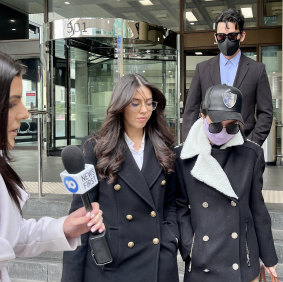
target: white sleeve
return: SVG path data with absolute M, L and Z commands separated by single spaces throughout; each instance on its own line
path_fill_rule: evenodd
M 29 257 L 36 256 L 41 253 L 45 251 L 61 251 L 72 250 L 76 249 L 79 244 L 80 246 L 80 237 L 78 238 L 67 239 L 63 231 L 63 224 L 66 217 L 56 219 L 48 217 L 43 217 L 37 221 L 34 219 L 22 220 L 20 228 L 19 236 L 16 244 L 14 247 L 14 251 L 17 257 Z
M 4 238 L 0 237 L 0 244 L 1 248 L 0 255 L 0 272 L 2 268 L 5 267 L 8 261 L 13 259 L 15 258 L 15 254 L 12 246 L 9 241 Z M 1 282 L 1 278 L 0 280 Z

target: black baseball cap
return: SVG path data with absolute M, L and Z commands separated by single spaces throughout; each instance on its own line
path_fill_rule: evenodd
M 202 112 L 209 116 L 213 123 L 221 122 L 227 120 L 235 120 L 240 121 L 243 125 L 244 123 L 241 113 L 242 105 L 242 94 L 240 90 L 234 87 L 223 84 L 219 84 L 211 87 L 207 89 L 204 99 L 202 103 Z

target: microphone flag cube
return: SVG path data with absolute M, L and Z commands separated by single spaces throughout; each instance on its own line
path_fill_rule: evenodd
M 61 174 L 60 172 L 60 176 L 65 187 L 70 193 L 77 194 L 83 194 L 87 192 L 97 185 L 98 181 L 96 173 L 93 165 L 89 164 L 85 164 L 85 169 L 80 172 L 75 174 L 72 174 L 68 173 L 65 169 Z

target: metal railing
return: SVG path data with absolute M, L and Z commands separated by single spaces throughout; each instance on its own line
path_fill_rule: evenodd
M 47 112 L 43 110 L 29 110 L 29 112 L 32 116 L 32 117 L 37 119 L 38 123 L 38 130 L 37 128 L 38 136 L 38 193 L 39 197 L 43 197 L 42 188 L 43 181 L 42 166 L 42 143 L 43 145 L 42 138 L 42 117 L 47 114 Z

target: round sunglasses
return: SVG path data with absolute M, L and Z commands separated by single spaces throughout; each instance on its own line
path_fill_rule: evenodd
M 229 134 L 234 135 L 239 132 L 240 126 L 240 124 L 238 123 L 230 123 L 225 126 L 227 134 Z M 221 122 L 218 123 L 210 123 L 209 126 L 209 132 L 214 134 L 222 132 L 223 126 Z
M 226 40 L 227 36 L 230 41 L 237 41 L 238 39 L 238 35 L 242 33 L 240 32 L 233 32 L 231 33 L 226 34 L 224 33 L 216 33 L 215 35 L 218 42 L 222 42 Z

